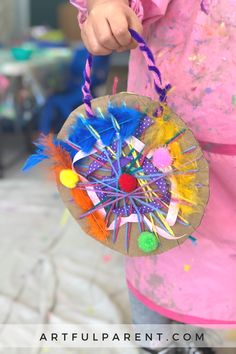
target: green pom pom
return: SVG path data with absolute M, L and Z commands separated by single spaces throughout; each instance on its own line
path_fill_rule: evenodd
M 138 246 L 143 252 L 148 253 L 155 251 L 158 247 L 159 247 L 160 243 L 156 236 L 152 233 L 148 231 L 143 231 L 138 237 Z

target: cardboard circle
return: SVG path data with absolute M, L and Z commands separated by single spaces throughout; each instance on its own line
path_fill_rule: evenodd
M 196 183 L 202 184 L 200 189 L 199 187 L 199 196 L 201 200 L 201 204 L 196 212 L 192 213 L 188 218 L 191 226 L 186 226 L 176 223 L 172 228 L 176 236 L 184 236 L 180 239 L 176 240 L 168 240 L 160 236 L 160 245 L 155 252 L 149 253 L 148 255 L 159 254 L 167 251 L 183 243 L 196 229 L 199 225 L 204 214 L 204 212 L 209 196 L 209 171 L 208 164 L 196 139 L 191 131 L 181 119 L 176 114 L 172 112 L 172 116 L 180 128 L 187 128 L 185 135 L 185 139 L 181 139 L 181 148 L 186 148 L 193 145 L 197 146 L 196 153 L 198 157 L 197 163 L 199 171 L 196 174 Z M 92 105 L 93 109 L 100 108 L 104 113 L 109 102 L 119 105 L 125 102 L 128 107 L 139 107 L 139 110 L 145 112 L 150 111 L 154 112 L 159 106 L 159 102 L 154 101 L 147 97 L 137 95 L 125 92 L 114 95 L 102 97 L 92 100 Z M 140 233 L 137 223 L 133 223 L 132 226 L 132 232 L 130 240 L 130 244 L 128 253 L 126 253 L 124 245 L 125 225 L 121 226 L 119 230 L 119 234 L 115 243 L 113 243 L 110 236 L 108 238 L 103 244 L 110 248 L 119 252 L 125 255 L 134 256 L 146 256 L 147 254 L 139 249 L 137 243 L 137 237 Z M 71 201 L 71 191 L 59 184 L 58 185 L 59 192 L 64 203 L 74 218 L 78 221 L 79 217 L 82 213 L 81 209 Z M 69 128 L 74 124 L 79 114 L 85 114 L 85 109 L 83 104 L 70 114 L 58 135 L 58 139 L 65 140 L 67 137 Z M 82 228 L 86 231 L 85 220 L 81 219 L 79 223 Z M 110 234 L 112 235 L 112 230 Z

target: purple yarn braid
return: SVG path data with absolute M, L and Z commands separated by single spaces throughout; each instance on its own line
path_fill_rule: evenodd
M 172 85 L 168 84 L 162 89 L 162 82 L 161 74 L 159 70 L 156 66 L 155 61 L 153 54 L 142 37 L 138 33 L 132 29 L 129 29 L 131 36 L 136 40 L 139 45 L 140 49 L 143 53 L 148 66 L 149 71 L 153 74 L 154 80 L 154 86 L 157 93 L 161 102 L 165 102 L 167 94 Z M 83 97 L 86 113 L 89 117 L 93 117 L 94 115 L 91 104 L 92 97 L 90 89 L 91 83 L 92 54 L 89 54 L 86 63 L 84 73 L 84 84 L 82 87 Z M 160 84 L 161 86 L 159 86 L 159 82 Z
M 159 96 L 161 102 L 167 101 L 166 100 L 166 96 L 171 87 L 170 83 L 163 88 L 159 87 L 158 80 L 162 86 L 162 81 L 161 74 L 159 70 L 156 66 L 155 61 L 153 54 L 147 44 L 144 40 L 137 32 L 132 29 L 129 29 L 129 33 L 130 32 L 132 37 L 136 40 L 139 45 L 140 50 L 143 52 L 146 61 L 148 66 L 149 71 L 153 73 L 154 79 L 154 83 L 155 89 L 157 93 Z

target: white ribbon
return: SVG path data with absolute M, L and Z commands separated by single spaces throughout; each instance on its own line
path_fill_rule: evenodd
M 169 226 L 175 225 L 178 216 L 179 210 L 179 204 L 171 199 L 166 219 Z M 145 144 L 135 137 L 133 136 L 126 140 L 126 143 L 132 145 L 136 151 L 140 152 L 145 148 Z M 74 164 L 82 159 L 91 155 L 97 152 L 97 149 L 92 149 L 90 153 L 85 153 L 81 151 L 77 152 L 73 159 L 72 166 L 73 170 L 76 172 L 74 168 Z M 137 214 L 132 214 L 128 217 L 123 217 L 121 220 L 121 226 L 127 222 L 138 222 Z M 95 191 L 87 191 L 88 194 L 94 205 L 98 204 L 100 201 Z M 169 239 L 177 238 L 170 235 L 165 231 L 159 227 L 155 226 L 157 232 L 163 237 Z M 171 194 L 176 194 L 177 190 L 177 184 L 175 178 L 170 176 L 171 188 Z M 99 139 L 96 143 L 100 149 L 104 149 L 105 147 Z M 150 229 L 152 229 L 152 224 L 144 215 L 144 218 Z M 172 167 L 168 167 L 160 171 L 164 172 L 172 172 Z M 146 157 L 150 159 L 154 153 L 151 150 Z M 104 207 L 103 209 L 100 209 L 104 217 L 106 214 Z M 108 229 L 112 230 L 114 226 L 114 220 Z M 84 178 L 80 176 L 81 180 L 89 183 L 89 181 Z M 91 185 L 89 189 L 94 189 Z M 178 237 L 180 238 L 184 236 Z

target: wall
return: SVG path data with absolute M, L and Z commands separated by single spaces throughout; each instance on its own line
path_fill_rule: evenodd
M 21 38 L 22 34 L 26 32 L 29 26 L 29 0 L 0 0 L 0 41 L 4 43 L 13 38 L 14 39 Z
M 31 26 L 45 25 L 49 25 L 54 28 L 58 28 L 57 17 L 57 8 L 59 4 L 67 2 L 68 1 L 62 0 L 30 0 L 30 18 Z

